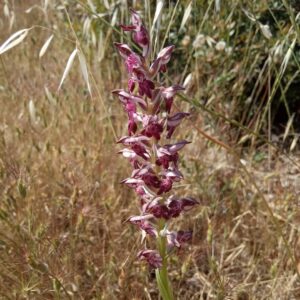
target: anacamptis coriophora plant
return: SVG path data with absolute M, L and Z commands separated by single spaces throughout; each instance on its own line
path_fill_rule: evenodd
M 130 217 L 128 221 L 137 226 L 141 230 L 143 248 L 137 255 L 139 259 L 147 262 L 156 272 L 156 277 L 160 293 L 163 299 L 174 299 L 173 293 L 168 276 L 168 258 L 174 248 L 179 248 L 192 237 L 192 231 L 181 231 L 175 232 L 169 230 L 169 221 L 196 205 L 197 201 L 190 197 L 181 198 L 171 193 L 173 185 L 184 178 L 178 168 L 179 152 L 190 142 L 183 140 L 173 143 L 162 142 L 171 139 L 175 129 L 189 113 L 182 112 L 172 113 L 173 100 L 176 93 L 184 89 L 178 85 L 166 87 L 158 81 L 159 73 L 166 72 L 168 63 L 174 50 L 174 46 L 169 46 L 161 50 L 153 62 L 149 62 L 150 46 L 149 34 L 137 12 L 131 9 L 132 17 L 132 25 L 121 26 L 124 31 L 129 31 L 133 33 L 133 40 L 136 45 L 141 48 L 142 55 L 138 54 L 125 44 L 114 43 L 125 62 L 126 69 L 129 76 L 127 90 L 121 89 L 113 91 L 119 98 L 128 116 L 128 135 L 121 138 L 118 142 L 123 144 L 125 148 L 119 152 L 130 161 L 133 170 L 130 176 L 121 182 L 134 189 L 139 199 L 140 215 Z M 156 240 L 156 249 L 148 248 L 151 243 L 151 238 Z

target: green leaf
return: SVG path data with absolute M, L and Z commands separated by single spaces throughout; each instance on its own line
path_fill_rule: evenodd
M 163 299 L 164 300 L 172 300 L 172 298 L 169 293 L 166 286 L 165 286 L 163 278 L 161 278 L 161 274 L 159 269 L 156 269 L 156 277 L 159 290 L 161 295 Z

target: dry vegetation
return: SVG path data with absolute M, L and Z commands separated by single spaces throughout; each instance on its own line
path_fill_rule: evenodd
M 121 37 L 113 26 L 128 20 L 128 7 L 133 6 L 145 14 L 147 23 L 152 22 L 156 7 L 154 1 L 67 1 L 7 0 L 0 3 L 0 44 L 19 29 L 33 27 L 23 42 L 0 56 L 0 299 L 158 299 L 155 278 L 145 266 L 134 259 L 140 242 L 137 231 L 123 221 L 137 209 L 133 193 L 118 183 L 129 174 L 126 162 L 117 155 L 116 137 L 125 133 L 124 114 L 119 104 L 111 95 L 111 90 L 126 84 L 126 75 L 112 44 Z M 165 1 L 160 24 L 154 34 L 158 50 L 164 41 L 176 44 L 175 61 L 168 74 L 181 84 L 191 74 L 186 93 L 176 99 L 176 105 L 192 112 L 192 116 L 177 135 L 192 141 L 181 161 L 186 181 L 179 191 L 199 198 L 202 205 L 177 223 L 179 228 L 194 230 L 193 242 L 174 259 L 170 273 L 178 299 L 300 299 L 300 293 L 300 227 L 299 196 L 300 192 L 299 125 L 299 100 L 291 88 L 296 87 L 299 77 L 299 26 L 297 1 L 195 1 L 187 21 L 179 31 L 188 1 Z M 77 44 L 86 58 L 92 92 L 91 98 L 76 58 L 59 92 L 57 90 L 68 59 Z M 52 33 L 54 37 L 43 57 L 39 58 L 40 49 Z

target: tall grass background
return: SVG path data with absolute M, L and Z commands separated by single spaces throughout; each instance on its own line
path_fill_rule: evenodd
M 156 1 L 44 0 L 13 1 L 3 0 L 0 5 L 0 40 L 2 45 L 14 32 L 28 28 L 28 33 L 22 42 L 0 56 L 0 299 L 158 299 L 154 276 L 145 265 L 136 262 L 135 254 L 141 245 L 138 233 L 124 222 L 137 208 L 133 193 L 119 184 L 128 174 L 128 165 L 117 154 L 116 138 L 126 133 L 124 113 L 117 100 L 112 97 L 111 90 L 126 85 L 126 75 L 122 62 L 113 47 L 113 42 L 122 40 L 130 43 L 129 35 L 121 33 L 118 25 L 128 22 L 130 6 L 140 11 L 150 31 L 156 51 L 169 44 L 176 44 L 173 62 L 169 67 L 165 82 L 170 85 L 169 77 L 186 86 L 186 91 L 176 98 L 176 107 L 191 112 L 191 116 L 177 136 L 193 141 L 181 159 L 185 177 L 181 192 L 198 197 L 201 204 L 188 219 L 180 219 L 177 226 L 194 231 L 192 244 L 179 252 L 172 262 L 170 274 L 178 299 L 299 299 L 300 244 L 299 225 L 300 162 L 298 141 L 300 128 L 299 93 L 300 70 L 299 57 L 299 5 L 297 1 L 254 1 L 232 0 Z

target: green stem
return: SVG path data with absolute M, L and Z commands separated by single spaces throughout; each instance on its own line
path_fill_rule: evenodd
M 160 254 L 162 258 L 162 266 L 161 268 L 156 270 L 156 278 L 160 294 L 163 300 L 174 300 L 173 292 L 172 289 L 171 285 L 169 281 L 168 274 L 167 265 L 168 267 L 167 248 L 167 240 L 165 236 L 163 236 L 159 235 L 157 242 L 158 247 Z M 165 221 L 160 219 L 159 224 L 159 231 L 163 230 L 165 226 Z

